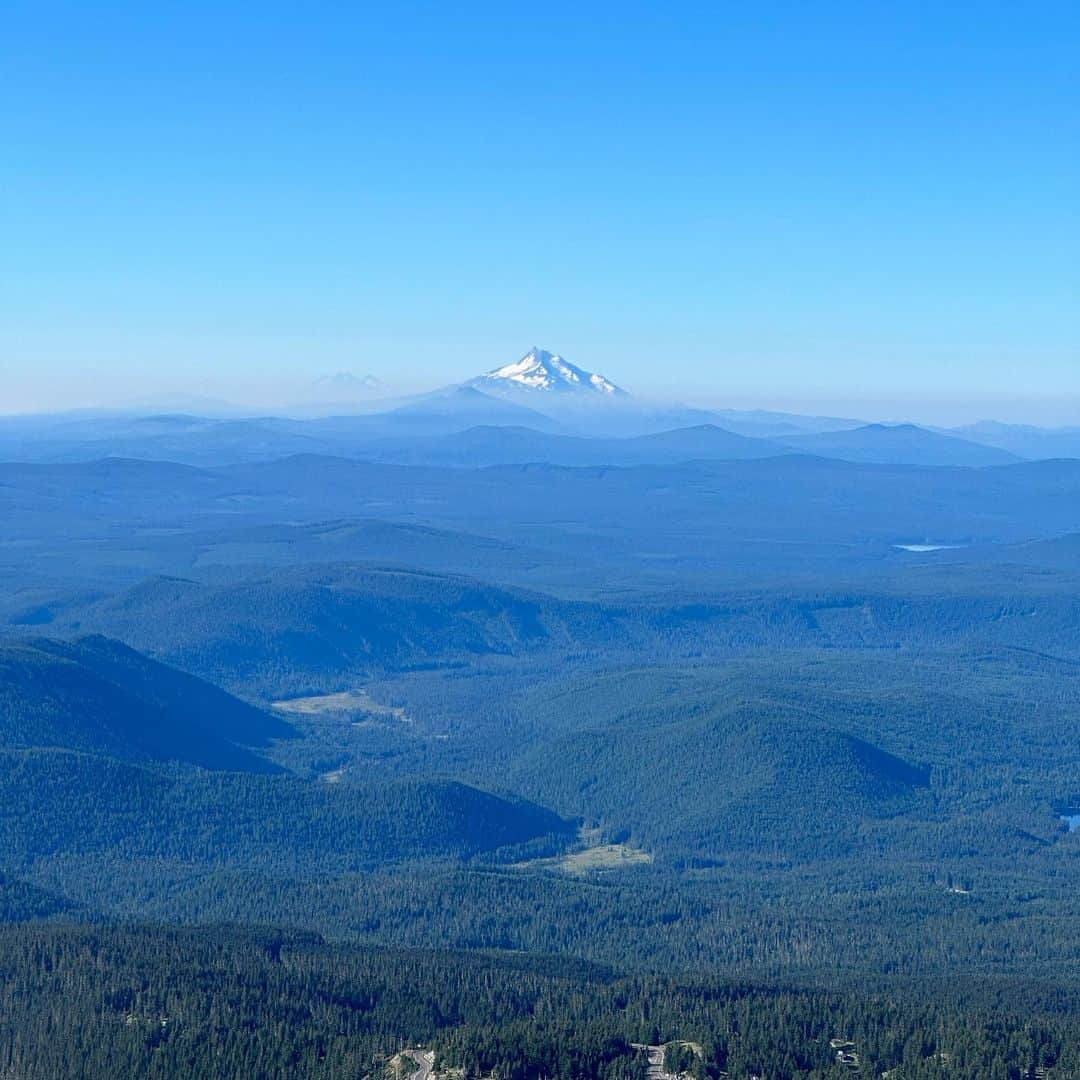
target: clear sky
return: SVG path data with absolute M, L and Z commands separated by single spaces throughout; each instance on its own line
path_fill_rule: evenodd
M 1080 4 L 1070 3 L 581 3 L 58 3 L 15 0 L 4 5 L 0 42 L 0 411 L 128 398 L 168 389 L 275 400 L 332 371 L 373 372 L 403 388 L 447 383 L 514 359 L 535 342 L 628 387 L 722 404 L 822 408 L 931 419 L 984 415 L 1080 422 Z

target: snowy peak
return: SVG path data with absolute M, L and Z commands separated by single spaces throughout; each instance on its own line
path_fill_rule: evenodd
M 472 381 L 470 385 L 482 390 L 517 389 L 558 393 L 594 394 L 602 396 L 620 396 L 626 393 L 603 376 L 589 372 L 570 363 L 558 355 L 535 347 L 519 360 L 494 370 Z
M 332 399 L 355 398 L 386 395 L 389 388 L 374 374 L 356 375 L 349 372 L 339 372 L 318 378 L 312 385 L 312 393 L 316 396 Z

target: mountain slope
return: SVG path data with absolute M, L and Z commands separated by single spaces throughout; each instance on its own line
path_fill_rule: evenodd
M 378 460 L 395 463 L 463 467 L 541 463 L 564 466 L 623 466 L 649 464 L 671 464 L 698 459 L 739 460 L 778 456 L 789 451 L 767 440 L 748 438 L 711 425 L 700 426 L 628 438 L 591 438 L 549 434 L 522 427 L 479 426 L 455 434 L 427 440 L 387 441 L 372 447 L 370 456 Z
M 552 552 L 522 544 L 514 544 L 471 533 L 366 517 L 362 519 L 338 519 L 310 524 L 288 524 L 257 526 L 247 529 L 211 531 L 197 535 L 204 566 L 237 568 L 247 565 L 280 566 L 313 563 L 367 562 L 387 567 L 402 567 L 447 574 L 470 574 L 482 567 L 486 578 L 493 581 L 527 577 L 534 573 L 557 574 L 565 565 L 565 559 Z M 23 625 L 41 624 L 48 619 L 48 610 L 40 605 L 24 608 Z M 584 556 L 579 562 L 583 568 L 591 564 Z
M 560 425 L 542 413 L 518 403 L 465 386 L 457 386 L 405 400 L 388 401 L 364 413 L 301 418 L 264 416 L 255 418 L 211 418 L 179 414 L 94 417 L 75 422 L 16 425 L 0 423 L 0 461 L 52 463 L 98 462 L 106 458 L 183 463 L 190 466 L 233 464 L 271 460 L 297 454 L 333 454 L 362 457 L 372 441 L 388 438 L 422 438 L 460 431 L 479 424 L 524 426 L 544 430 L 561 430 Z
M 344 564 L 279 569 L 218 586 L 177 578 L 157 578 L 74 612 L 71 619 L 84 629 L 110 627 L 112 635 L 181 668 L 230 687 L 271 685 L 277 693 L 294 687 L 299 693 L 319 679 L 335 685 L 345 674 L 356 677 L 365 671 L 512 653 L 569 638 L 564 619 L 576 609 L 539 594 L 497 588 L 471 579 L 412 571 Z M 57 626 L 70 627 L 71 621 L 60 620 Z
M 177 761 L 209 768 L 257 772 L 278 772 L 278 767 L 245 749 L 293 734 L 289 725 L 198 679 L 158 663 L 114 641 L 96 636 L 68 642 L 41 639 L 0 645 L 0 748 L 53 748 L 108 755 L 124 761 Z
M 1080 458 L 1080 428 L 1072 427 L 1045 429 L 1028 425 L 1008 424 L 991 421 L 981 421 L 976 423 L 951 429 L 944 433 L 1010 452 L 1024 458 L 1039 460 L 1055 458 Z
M 519 360 L 496 369 L 470 381 L 467 385 L 486 392 L 502 393 L 513 392 L 604 397 L 624 397 L 627 393 L 603 376 L 578 367 L 559 355 L 534 347 Z
M 524 425 L 537 428 L 551 429 L 556 426 L 549 417 L 519 402 L 505 400 L 488 392 L 499 389 L 495 384 L 479 387 L 468 384 L 426 394 L 406 404 L 373 418 L 385 428 L 390 424 L 408 434 L 435 434 L 459 430 L 480 424 L 501 425 Z
M 115 858 L 120 851 L 128 860 L 177 860 L 190 867 L 264 868 L 283 873 L 319 873 L 355 870 L 405 858 L 464 856 L 571 831 L 569 825 L 551 812 L 523 800 L 503 798 L 458 781 L 416 778 L 333 784 L 291 777 L 196 771 L 182 773 L 62 750 L 0 751 L 0 849 L 9 865 L 59 854 L 71 858 Z M 65 880 L 71 896 L 77 892 L 76 874 Z
M 63 915 L 70 919 L 78 913 L 77 905 L 52 892 L 0 873 L 0 924 L 16 923 L 41 920 Z
M 507 668 L 511 659 L 529 670 L 549 671 L 565 663 L 588 663 L 592 657 L 680 659 L 766 648 L 891 649 L 906 647 L 952 647 L 959 643 L 1068 649 L 1076 646 L 1080 602 L 1055 579 L 1045 584 L 1037 600 L 1012 597 L 996 576 L 975 568 L 961 579 L 954 567 L 922 566 L 916 579 L 900 559 L 889 578 L 870 587 L 809 585 L 787 591 L 665 591 L 652 598 L 619 598 L 610 602 L 570 600 L 522 589 L 493 586 L 470 578 L 351 564 L 283 568 L 239 578 L 231 570 L 215 583 L 160 577 L 105 598 L 74 602 L 58 612 L 49 633 L 62 634 L 94 629 L 221 686 L 271 700 L 361 688 L 372 676 L 436 666 L 453 670 Z
M 568 731 L 516 763 L 510 779 L 516 788 L 554 808 L 586 805 L 590 814 L 609 828 L 628 831 L 633 840 L 663 860 L 689 861 L 765 853 L 801 860 L 836 854 L 866 841 L 859 834 L 894 815 L 927 810 L 930 770 L 835 727 L 814 708 L 790 704 L 764 687 L 756 696 L 729 691 L 717 701 L 690 691 L 694 675 L 642 671 L 606 674 L 572 687 L 573 716 L 581 718 L 576 728 L 557 720 Z M 566 711 L 566 697 L 555 698 L 558 712 Z
M 1022 459 L 1006 451 L 935 432 L 910 424 L 890 425 L 873 424 L 853 429 L 787 437 L 775 441 L 807 453 L 862 463 L 937 466 L 970 466 L 979 467 L 1017 463 Z

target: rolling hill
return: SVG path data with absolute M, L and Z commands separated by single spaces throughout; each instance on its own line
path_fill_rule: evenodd
M 72 902 L 93 905 L 96 898 L 83 890 L 83 871 L 96 880 L 112 877 L 104 866 L 119 858 L 128 866 L 145 866 L 155 881 L 169 864 L 181 877 L 198 874 L 212 867 L 317 874 L 358 870 L 404 859 L 466 857 L 544 838 L 557 845 L 572 832 L 571 825 L 540 806 L 451 779 L 370 774 L 339 783 L 300 778 L 248 748 L 298 735 L 291 724 L 105 638 L 89 637 L 67 642 L 42 639 L 0 645 L 0 907 L 35 912 L 66 909 Z M 29 870 L 59 858 L 64 869 L 51 897 L 3 876 Z
M 1004 582 L 993 563 L 958 564 L 913 556 L 914 564 L 899 559 L 872 582 L 826 586 L 820 583 L 784 589 L 682 590 L 600 600 L 567 599 L 538 591 L 494 585 L 468 577 L 365 564 L 342 563 L 241 571 L 234 567 L 200 580 L 160 576 L 108 594 L 70 600 L 34 610 L 53 636 L 104 633 L 168 664 L 258 700 L 351 690 L 375 676 L 434 668 L 465 671 L 510 665 L 540 675 L 564 667 L 641 660 L 682 662 L 690 658 L 738 655 L 757 649 L 897 649 L 1026 646 L 1058 650 L 1080 645 L 1080 601 L 1054 577 L 1018 588 Z M 8 625 L 7 632 L 25 632 L 25 627 Z
M 461 858 L 551 836 L 556 842 L 572 833 L 571 825 L 538 805 L 493 794 L 453 780 L 373 778 L 365 782 L 336 784 L 290 777 L 196 771 L 179 773 L 66 750 L 0 750 L 0 839 L 6 867 L 25 867 L 43 859 L 60 858 L 67 867 L 65 897 L 83 902 L 94 899 L 81 891 L 77 865 L 101 873 L 99 861 L 121 857 L 134 866 L 147 861 L 156 875 L 173 862 L 173 872 L 192 877 L 211 868 L 258 869 L 269 873 L 314 875 L 356 871 L 405 859 Z
M 621 439 L 577 437 L 538 432 L 529 428 L 483 426 L 435 439 L 404 441 L 385 441 L 372 445 L 365 456 L 375 460 L 404 464 L 476 468 L 497 465 L 540 463 L 564 466 L 625 466 L 649 464 L 672 464 L 699 459 L 738 460 L 778 456 L 789 451 L 766 440 L 744 437 L 712 425 L 700 426 Z
M 950 429 L 943 433 L 999 448 L 1024 458 L 1034 459 L 1073 458 L 1080 457 L 1080 427 L 1043 428 L 1029 425 L 983 421 Z
M 257 709 L 192 676 L 170 668 L 104 637 L 89 637 L 67 642 L 42 639 L 0 645 L 0 746 L 6 750 L 60 748 L 132 762 L 173 761 L 210 768 L 269 774 L 281 769 L 250 750 L 293 735 L 291 727 L 278 718 Z
M 926 815 L 932 806 L 927 794 L 932 771 L 922 763 L 903 759 L 820 718 L 816 712 L 765 694 L 757 700 L 735 694 L 714 700 L 690 696 L 675 672 L 603 675 L 574 685 L 574 704 L 583 721 L 519 760 L 511 775 L 519 789 L 555 808 L 587 804 L 593 818 L 663 860 L 690 863 L 756 854 L 785 859 L 818 859 L 862 846 L 876 825 L 900 814 Z
M 112 596 L 66 611 L 55 629 L 111 628 L 112 635 L 170 663 L 233 688 L 274 686 L 274 693 L 318 685 L 337 685 L 343 677 L 377 670 L 516 653 L 574 641 L 571 625 L 580 608 L 539 594 L 497 588 L 469 578 L 350 564 L 282 568 L 223 584 L 159 577 Z
M 979 467 L 1014 463 L 1023 459 L 1007 451 L 909 424 L 888 425 L 873 424 L 848 430 L 789 436 L 777 440 L 788 446 L 806 453 L 864 463 Z

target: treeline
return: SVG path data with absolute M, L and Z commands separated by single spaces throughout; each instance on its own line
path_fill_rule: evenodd
M 315 936 L 235 928 L 177 929 L 28 926 L 0 930 L 0 1075 L 59 1080 L 69 1077 L 382 1077 L 389 1057 L 409 1045 L 432 1047 L 442 1064 L 500 1080 L 641 1080 L 644 1060 L 631 1044 L 682 1044 L 670 1057 L 700 1077 L 775 1078 L 877 1077 L 889 1069 L 898 1080 L 948 1076 L 957 1080 L 1022 1080 L 1042 1069 L 1048 1080 L 1080 1075 L 1080 1016 L 1075 998 L 1051 1002 L 1017 992 L 1009 1006 L 974 990 L 955 1000 L 945 990 L 855 994 L 730 984 L 714 978 L 625 977 L 580 963 L 535 957 L 423 952 L 330 945 Z M 834 1041 L 848 1045 L 860 1064 L 853 1069 L 839 1065 Z

